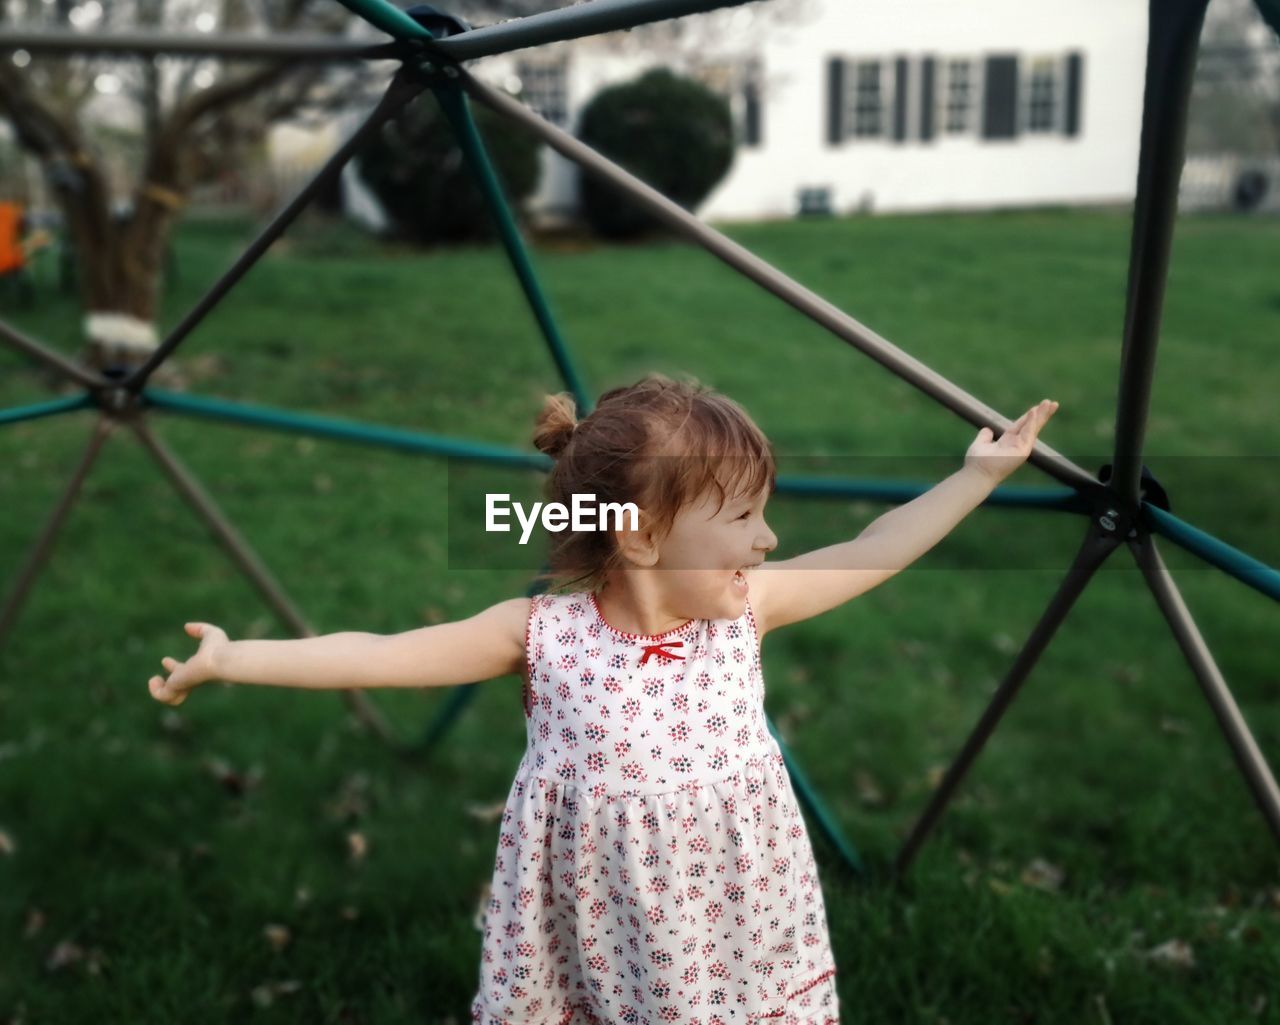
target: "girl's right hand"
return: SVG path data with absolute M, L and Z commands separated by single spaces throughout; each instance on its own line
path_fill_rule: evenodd
M 162 676 L 154 676 L 149 681 L 149 688 L 152 698 L 175 707 L 185 701 L 189 691 L 207 681 L 219 678 L 217 667 L 222 652 L 230 642 L 225 632 L 216 626 L 205 623 L 187 623 L 184 628 L 189 635 L 200 639 L 200 647 L 185 663 L 166 656 L 160 660 L 170 675 L 166 681 Z

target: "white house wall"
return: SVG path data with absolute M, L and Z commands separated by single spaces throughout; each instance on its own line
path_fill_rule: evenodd
M 827 0 L 808 3 L 793 23 L 750 24 L 721 38 L 715 49 L 727 55 L 756 56 L 762 61 L 762 145 L 738 147 L 733 168 L 698 212 L 711 219 L 793 216 L 801 187 L 826 187 L 837 213 L 863 209 L 892 211 L 1128 201 L 1135 194 L 1146 46 L 1145 0 L 984 0 L 970 4 L 947 0 Z M 1006 141 L 938 134 L 926 142 L 917 137 L 919 58 L 1064 55 L 1071 51 L 1083 55 L 1078 135 L 1024 133 Z M 902 141 L 849 138 L 836 145 L 828 142 L 827 60 L 836 57 L 910 58 L 908 137 Z M 707 54 L 618 52 L 618 47 L 588 40 L 560 45 L 569 55 L 567 85 L 571 119 L 603 86 L 635 77 L 649 66 L 681 64 Z M 572 208 L 576 187 L 576 170 L 560 157 L 547 152 L 535 208 Z M 476 65 L 486 78 L 498 82 L 514 71 L 514 56 Z M 538 57 L 554 56 L 551 48 L 539 48 Z

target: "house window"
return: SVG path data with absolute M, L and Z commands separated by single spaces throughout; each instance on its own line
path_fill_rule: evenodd
M 1027 69 L 1024 93 L 1026 100 L 1023 122 L 1028 133 L 1047 133 L 1060 131 L 1060 110 L 1062 106 L 1060 99 L 1060 62 L 1053 58 L 1036 58 L 1026 62 Z
M 940 119 L 944 135 L 965 134 L 974 131 L 976 122 L 975 114 L 978 109 L 978 74 L 981 66 L 975 61 L 965 58 L 953 58 L 943 61 L 944 79 L 941 94 L 942 107 Z
M 520 81 L 521 97 L 526 104 L 547 120 L 560 127 L 566 127 L 568 120 L 567 70 L 566 61 L 554 62 L 518 61 L 516 74 Z
M 888 101 L 885 72 L 888 62 L 877 60 L 860 60 L 850 62 L 851 76 L 848 110 L 851 118 L 846 134 L 862 139 L 884 136 L 888 119 L 886 115 Z

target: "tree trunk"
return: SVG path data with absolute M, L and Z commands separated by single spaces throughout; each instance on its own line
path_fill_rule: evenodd
M 75 182 L 59 190 L 59 200 L 74 250 L 81 303 L 85 313 L 83 362 L 101 371 L 113 367 L 131 368 L 146 360 L 158 345 L 157 322 L 169 240 L 177 214 L 185 202 L 186 187 L 181 174 L 180 147 L 173 137 L 162 133 L 155 138 L 145 164 L 143 178 L 129 211 L 115 212 L 102 168 L 88 156 L 77 160 Z

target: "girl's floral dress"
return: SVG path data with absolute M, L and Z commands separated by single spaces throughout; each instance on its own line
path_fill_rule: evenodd
M 751 608 L 738 620 L 695 620 L 659 636 L 621 633 L 605 622 L 593 593 L 534 596 L 527 628 L 525 703 L 528 744 L 504 808 L 484 930 L 479 987 L 470 1016 L 479 1025 L 756 1025 L 834 1025 L 838 1020 L 835 968 L 812 849 L 777 743 L 766 728 L 758 637 Z

